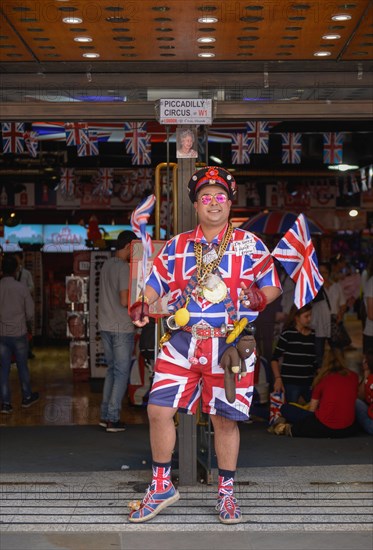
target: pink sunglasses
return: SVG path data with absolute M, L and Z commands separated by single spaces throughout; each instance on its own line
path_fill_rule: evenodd
M 205 194 L 200 197 L 201 201 L 203 205 L 207 205 L 211 204 L 212 200 L 215 199 L 216 203 L 223 204 L 227 202 L 228 198 L 224 193 L 217 193 L 215 194 Z

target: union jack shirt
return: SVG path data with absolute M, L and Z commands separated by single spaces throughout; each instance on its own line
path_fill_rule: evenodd
M 217 273 L 227 286 L 231 299 L 236 310 L 238 319 L 246 317 L 250 323 L 255 320 L 258 314 L 245 307 L 238 299 L 241 292 L 241 281 L 249 286 L 254 282 L 258 287 L 273 286 L 282 288 L 271 256 L 267 248 L 261 240 L 250 232 L 237 228 L 233 232 L 224 255 L 217 269 Z M 161 297 L 169 292 L 168 307 L 170 312 L 174 311 L 174 306 L 181 296 L 190 279 L 196 273 L 196 259 L 194 251 L 194 243 L 199 242 L 206 245 L 207 253 L 213 253 L 214 247 L 220 244 L 225 234 L 227 226 L 215 237 L 210 245 L 206 243 L 201 227 L 197 225 L 196 229 L 180 234 L 168 241 L 155 259 L 152 271 L 149 276 L 147 282 Z M 208 301 L 194 289 L 187 307 L 190 314 L 190 319 L 188 323 L 190 326 L 203 321 L 214 327 L 220 327 L 222 323 L 231 324 L 232 320 L 229 315 L 223 302 L 215 304 Z

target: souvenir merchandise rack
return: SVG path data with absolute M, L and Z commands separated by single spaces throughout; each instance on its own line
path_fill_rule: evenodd
M 65 289 L 66 287 L 65 301 L 68 307 L 66 317 L 66 334 L 70 341 L 70 366 L 73 373 L 73 377 L 75 381 L 88 381 L 90 372 L 89 367 L 89 344 L 88 299 L 88 277 L 84 277 L 75 275 L 65 277 Z

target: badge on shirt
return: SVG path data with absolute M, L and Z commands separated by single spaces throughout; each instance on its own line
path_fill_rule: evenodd
M 205 253 L 202 260 L 203 260 L 203 264 L 207 265 L 216 259 L 218 258 L 217 253 L 215 249 L 213 249 Z
M 256 248 L 256 244 L 254 238 L 250 236 L 248 239 L 237 241 L 234 244 L 235 252 L 237 256 L 248 255 L 254 252 Z

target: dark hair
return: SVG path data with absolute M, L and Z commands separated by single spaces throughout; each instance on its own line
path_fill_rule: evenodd
M 13 254 L 9 256 L 5 256 L 3 259 L 2 263 L 2 267 L 3 275 L 14 275 L 18 267 L 18 263 L 16 258 Z
M 368 351 L 365 355 L 365 361 L 367 364 L 370 372 L 373 374 L 373 353 L 372 351 Z
M 322 261 L 324 262 L 319 262 L 319 267 L 323 266 L 324 267 L 328 270 L 329 275 L 330 275 L 332 270 L 331 263 L 326 261 Z
M 120 233 L 117 238 L 116 245 L 116 250 L 121 250 L 129 243 L 133 240 L 137 238 L 134 232 L 129 230 L 125 230 Z
M 288 317 L 284 326 L 284 330 L 295 327 L 296 319 L 298 317 L 304 313 L 308 311 L 312 310 L 312 303 L 307 303 L 306 305 L 301 308 L 298 309 L 296 305 L 294 303 L 289 312 L 289 313 Z

